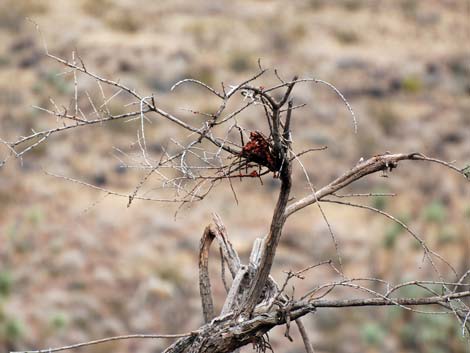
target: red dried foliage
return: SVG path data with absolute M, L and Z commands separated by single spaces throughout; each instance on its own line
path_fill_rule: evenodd
M 250 140 L 243 146 L 241 154 L 248 162 L 253 162 L 266 167 L 273 172 L 277 171 L 277 165 L 276 160 L 273 155 L 271 146 L 269 142 L 261 133 L 257 131 L 250 132 Z

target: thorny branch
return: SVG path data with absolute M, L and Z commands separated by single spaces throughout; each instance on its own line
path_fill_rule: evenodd
M 469 178 L 468 167 L 461 169 L 450 163 L 415 152 L 409 153 L 386 153 L 363 160 L 323 187 L 313 188 L 299 156 L 325 148 L 312 148 L 296 154 L 292 147 L 293 135 L 291 128 L 295 110 L 305 105 L 294 105 L 294 90 L 297 85 L 305 83 L 316 83 L 328 86 L 340 97 L 349 111 L 356 131 L 357 121 L 350 104 L 337 88 L 328 82 L 312 78 L 294 78 L 285 82 L 275 70 L 275 74 L 281 83 L 270 87 L 255 84 L 268 70 L 262 68 L 259 61 L 259 71 L 251 77 L 235 85 L 227 86 L 223 83 L 221 92 L 199 80 L 185 79 L 173 84 L 172 91 L 184 84 L 199 86 L 218 99 L 220 104 L 214 112 L 190 111 L 203 118 L 197 123 L 163 109 L 154 95 L 142 95 L 118 81 L 110 80 L 90 71 L 77 54 L 73 53 L 70 61 L 51 54 L 44 43 L 46 56 L 64 66 L 73 77 L 74 93 L 71 109 L 61 108 L 51 99 L 52 107 L 36 107 L 56 120 L 56 125 L 44 130 L 31 132 L 10 141 L 0 139 L 0 144 L 6 147 L 6 155 L 0 162 L 0 168 L 11 158 L 21 159 L 30 151 L 57 134 L 118 120 L 132 121 L 138 119 L 137 139 L 134 144 L 137 153 L 128 153 L 116 148 L 117 157 L 124 168 L 145 170 L 146 174 L 131 193 L 114 192 L 70 177 L 47 173 L 108 194 L 127 198 L 129 207 L 134 199 L 185 203 L 202 200 L 218 183 L 228 181 L 236 198 L 232 183 L 233 179 L 273 177 L 279 179 L 281 183 L 268 234 L 255 242 L 249 264 L 243 265 L 229 240 L 227 232 L 220 218 L 215 215 L 213 221 L 204 231 L 199 250 L 199 283 L 204 321 L 204 325 L 190 333 L 179 335 L 131 335 L 114 337 L 56 348 L 31 352 L 38 353 L 59 351 L 115 340 L 137 338 L 180 338 L 164 352 L 230 352 L 251 342 L 262 352 L 270 347 L 266 335 L 273 326 L 286 325 L 286 337 L 289 337 L 290 322 L 296 320 L 307 352 L 313 352 L 305 327 L 299 318 L 322 308 L 364 306 L 398 306 L 406 310 L 416 311 L 413 306 L 436 305 L 446 310 L 436 313 L 453 314 L 459 319 L 463 332 L 469 329 L 470 310 L 461 299 L 470 297 L 469 284 L 464 282 L 470 270 L 455 280 L 445 280 L 434 264 L 433 257 L 440 259 L 453 269 L 450 263 L 428 247 L 422 239 L 398 219 L 382 211 L 350 202 L 327 199 L 328 195 L 337 198 L 359 196 L 372 196 L 373 194 L 337 194 L 349 185 L 376 172 L 390 173 L 404 161 L 423 161 L 439 164 Z M 439 281 L 412 281 L 393 285 L 381 279 L 349 279 L 328 260 L 296 272 L 290 271 L 283 285 L 279 287 L 270 274 L 285 222 L 293 214 L 311 205 L 327 202 L 369 209 L 398 222 L 418 241 L 439 277 Z M 229 291 L 221 313 L 215 313 L 208 267 L 210 246 L 215 239 L 221 249 L 222 267 L 226 264 L 232 277 L 231 287 L 223 280 Z M 149 152 L 145 132 L 147 124 L 153 119 L 163 119 L 189 133 L 189 137 L 181 142 L 172 137 L 157 156 Z M 297 299 L 284 292 L 290 280 L 303 280 L 305 272 L 312 271 L 322 265 L 328 265 L 342 279 L 315 287 Z M 291 200 L 292 170 L 297 162 L 304 170 L 311 192 L 299 200 Z M 251 131 L 242 125 L 244 114 L 249 109 L 255 109 L 265 118 L 267 128 Z M 79 86 L 78 75 L 83 75 L 97 82 L 103 102 L 99 104 L 92 99 L 90 93 Z M 432 296 L 415 298 L 391 297 L 398 289 L 410 286 L 425 288 Z M 118 96 L 130 100 L 129 106 L 139 108 L 122 114 L 112 114 L 108 104 Z M 141 190 L 145 184 L 157 181 L 160 185 L 156 190 L 174 190 L 175 194 L 169 197 L 149 196 Z M 338 299 L 334 297 L 337 288 L 347 288 L 362 295 L 357 298 Z M 358 283 L 364 281 L 386 285 L 383 293 Z M 243 104 L 232 111 L 226 111 L 230 100 L 241 97 Z M 444 292 L 438 293 L 428 286 L 439 284 Z M 85 94 L 89 107 L 81 106 L 79 100 Z M 110 89 L 113 94 L 105 96 Z

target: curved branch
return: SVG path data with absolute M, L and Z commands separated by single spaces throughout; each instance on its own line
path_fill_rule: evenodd
M 310 82 L 322 84 L 327 86 L 335 92 L 345 104 L 352 118 L 354 127 L 354 132 L 357 133 L 357 129 L 358 125 L 355 113 L 350 104 L 341 91 L 332 84 L 326 81 L 318 79 L 312 78 L 302 78 L 300 79 L 296 78 L 289 82 L 284 82 L 265 90 L 266 93 L 282 88 L 287 86 L 288 88 L 292 84 L 306 82 Z
M 228 239 L 225 227 L 218 215 L 214 213 L 212 216 L 213 218 L 213 223 L 206 227 L 206 228 L 201 239 L 199 255 L 199 284 L 204 320 L 206 324 L 215 317 L 208 266 L 209 260 L 209 253 L 210 247 L 214 239 L 218 241 L 222 254 L 224 260 L 227 264 L 233 278 L 235 278 L 241 267 L 240 259 L 237 253 Z
M 204 321 L 206 323 L 210 322 L 215 316 L 214 311 L 214 307 L 211 289 L 211 285 L 210 280 L 208 267 L 209 257 L 209 250 L 212 242 L 215 236 L 211 231 L 210 226 L 207 226 L 201 239 L 199 255 L 199 287 L 203 313 Z
M 17 351 L 12 351 L 9 353 L 48 353 L 80 348 L 114 341 L 122 340 L 135 339 L 166 339 L 187 337 L 194 336 L 199 332 L 196 331 L 182 334 L 170 334 L 166 335 L 150 334 L 138 334 L 124 335 L 104 338 L 65 346 L 45 349 L 39 350 Z
M 215 95 L 222 99 L 224 99 L 224 96 L 218 92 L 213 88 L 206 84 L 201 81 L 194 79 L 184 79 L 175 83 L 170 89 L 170 91 L 172 91 L 184 83 L 194 83 L 199 85 L 205 88 Z
M 397 154 L 393 154 L 387 153 L 375 156 L 358 164 L 354 167 L 322 188 L 311 194 L 288 206 L 285 211 L 285 216 L 288 217 L 294 213 L 316 202 L 326 196 L 334 193 L 342 189 L 357 180 L 363 177 L 380 171 L 387 172 L 397 168 L 399 162 L 405 160 L 422 160 L 437 163 L 448 167 L 462 175 L 465 176 L 463 172 L 459 169 L 446 162 L 436 159 L 430 158 L 416 152 L 405 154 L 401 153 Z

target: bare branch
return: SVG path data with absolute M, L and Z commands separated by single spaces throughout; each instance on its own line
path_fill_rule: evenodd
M 184 79 L 175 83 L 170 89 L 170 91 L 173 91 L 178 87 L 184 83 L 194 83 L 201 86 L 205 88 L 215 95 L 222 99 L 226 98 L 225 97 L 214 89 L 208 85 L 198 80 L 194 79 Z
M 428 305 L 445 303 L 451 300 L 468 297 L 470 296 L 470 291 L 463 291 L 465 292 L 451 293 L 446 295 L 438 296 L 415 298 L 395 298 L 391 299 L 385 298 L 354 299 L 338 300 L 328 300 L 320 299 L 311 301 L 311 304 L 317 308 L 351 307 L 378 306 L 389 306 L 398 304 L 402 306 L 411 306 Z
M 308 334 L 301 319 L 299 317 L 296 321 L 296 323 L 302 338 L 306 352 L 309 353 L 314 353 L 314 350 L 311 342 L 308 336 Z
M 125 335 L 110 337 L 105 338 L 91 341 L 84 342 L 76 344 L 53 348 L 49 348 L 40 350 L 16 351 L 9 352 L 11 353 L 48 353 L 80 348 L 95 345 L 109 342 L 113 341 L 133 339 L 165 339 L 178 338 L 197 335 L 197 331 L 187 333 L 179 334 L 157 335 L 159 334 L 137 334 Z
M 215 236 L 211 231 L 210 226 L 207 226 L 205 230 L 201 241 L 199 255 L 199 282 L 200 294 L 202 303 L 203 315 L 205 324 L 209 322 L 215 317 L 214 311 L 214 307 L 211 289 L 208 266 L 209 258 L 209 252 L 210 246 Z
M 421 237 L 413 231 L 404 223 L 395 217 L 383 211 L 373 207 L 365 205 L 356 204 L 354 203 L 335 200 L 322 199 L 321 202 L 333 203 L 338 204 L 370 210 L 378 213 L 392 220 L 397 223 L 402 227 L 417 240 L 423 249 L 425 255 L 430 261 L 432 265 L 436 272 L 440 275 L 440 274 L 433 262 L 432 258 L 429 256 L 431 255 L 435 256 L 449 267 L 457 277 L 456 271 L 451 264 L 440 255 L 434 251 L 429 248 Z
M 292 204 L 287 207 L 285 214 L 287 218 L 294 213 L 312 204 L 326 196 L 334 193 L 342 189 L 353 182 L 365 176 L 381 171 L 390 171 L 394 169 L 398 166 L 398 162 L 405 160 L 423 160 L 446 165 L 446 162 L 427 158 L 418 153 L 400 154 L 387 154 L 378 155 L 360 163 L 327 185 L 318 190 L 315 194 L 311 194 Z M 457 171 L 463 175 L 462 171 L 454 167 L 452 169 Z

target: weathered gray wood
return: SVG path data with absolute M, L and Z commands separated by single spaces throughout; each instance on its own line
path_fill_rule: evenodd
M 190 346 L 193 350 L 193 343 L 198 343 L 198 348 L 193 352 L 216 353 L 228 353 L 238 348 L 253 342 L 253 339 L 261 338 L 263 335 L 275 326 L 285 324 L 287 316 L 292 320 L 296 320 L 301 317 L 313 312 L 322 307 L 335 308 L 362 306 L 394 306 L 399 305 L 406 306 L 439 304 L 437 305 L 445 304 L 449 301 L 470 296 L 470 291 L 451 293 L 452 294 L 431 297 L 409 298 L 384 298 L 384 297 L 337 300 L 320 299 L 309 301 L 300 301 L 289 304 L 289 316 L 285 315 L 285 309 L 279 309 L 265 314 L 257 315 L 251 319 L 247 320 L 241 320 L 235 319 L 234 314 L 230 313 L 222 317 L 213 320 L 199 329 L 194 336 L 185 337 L 180 339 L 162 353 L 185 353 Z
M 239 256 L 228 239 L 226 229 L 218 215 L 214 213 L 213 216 L 213 223 L 206 228 L 201 239 L 199 255 L 199 285 L 204 321 L 206 323 L 213 319 L 215 315 L 208 267 L 209 259 L 209 253 L 210 247 L 214 239 L 216 239 L 233 278 L 234 278 L 239 271 L 241 266 Z
M 241 262 L 239 257 L 236 251 L 230 241 L 229 241 L 226 229 L 219 215 L 215 213 L 212 214 L 213 220 L 213 225 L 211 229 L 217 240 L 221 248 L 230 271 L 233 279 L 235 277 L 239 270 Z
M 220 315 L 224 315 L 232 311 L 240 301 L 240 297 L 243 292 L 243 288 L 242 284 L 244 280 L 248 273 L 248 267 L 244 266 L 241 266 L 238 272 L 233 281 L 229 292 L 227 296 Z
M 204 322 L 207 323 L 213 319 L 215 315 L 214 312 L 214 307 L 212 295 L 211 290 L 211 285 L 209 275 L 208 265 L 209 259 L 209 252 L 210 246 L 214 238 L 214 235 L 212 231 L 210 226 L 206 227 L 200 242 L 199 261 L 199 286 L 203 312 Z
M 243 306 L 243 315 L 249 317 L 258 302 L 267 282 L 271 269 L 276 251 L 282 232 L 286 217 L 284 213 L 288 203 L 292 181 L 291 178 L 291 165 L 287 158 L 285 160 L 285 167 L 283 167 L 280 174 L 281 184 L 281 188 L 271 223 L 270 230 L 264 242 L 259 267 L 253 280 L 253 284 L 249 291 L 246 303 Z
M 256 238 L 254 242 L 250 256 L 250 260 L 249 261 L 250 265 L 254 268 L 258 268 L 262 253 L 263 244 L 264 242 L 264 238 Z

